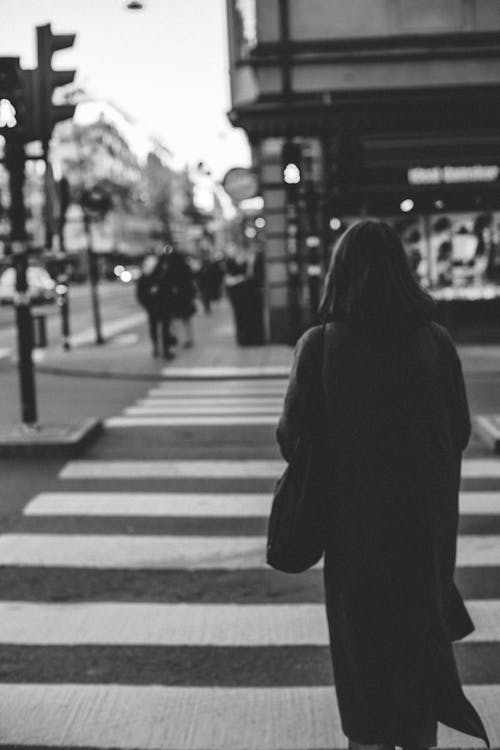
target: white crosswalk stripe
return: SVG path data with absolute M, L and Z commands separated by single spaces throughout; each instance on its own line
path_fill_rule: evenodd
M 278 478 L 285 468 L 285 463 L 281 460 L 262 460 L 237 459 L 233 460 L 131 460 L 105 461 L 77 460 L 69 462 L 60 473 L 61 478 L 84 478 L 92 476 L 96 478 L 165 478 L 174 477 L 239 478 Z M 462 469 L 462 478 L 500 478 L 500 459 L 470 459 L 463 462 Z
M 220 396 L 227 397 L 231 396 L 238 397 L 252 398 L 269 397 L 280 397 L 284 395 L 286 384 L 280 383 L 260 385 L 257 383 L 241 384 L 235 385 L 230 380 L 228 383 L 223 385 L 215 383 L 211 384 L 198 384 L 188 387 L 184 384 L 180 384 L 172 383 L 167 386 L 158 386 L 151 388 L 148 392 L 146 397 L 157 398 L 170 397 L 189 398 L 207 398 L 212 399 Z
M 218 414 L 211 416 L 133 416 L 114 417 L 105 421 L 105 426 L 109 428 L 150 427 L 205 426 L 254 426 L 277 425 L 277 416 L 258 416 L 241 414 L 241 416 L 222 416 Z
M 287 378 L 290 372 L 290 366 L 273 366 L 259 365 L 261 366 L 235 367 L 220 366 L 202 367 L 193 367 L 185 368 L 177 366 L 170 366 L 166 367 L 162 370 L 162 374 L 165 379 L 173 378 L 191 379 L 208 379 L 212 378 L 218 380 L 222 378 L 259 378 L 263 377 L 274 378 Z
M 102 479 L 165 478 L 263 478 L 278 479 L 284 468 L 284 462 L 280 460 L 254 460 L 245 459 L 241 460 L 122 460 L 107 461 L 77 460 L 68 462 L 60 472 L 61 479 L 75 479 L 98 478 Z
M 136 406 L 146 406 L 157 407 L 178 405 L 183 408 L 195 409 L 199 407 L 214 406 L 222 406 L 237 407 L 246 406 L 265 407 L 282 406 L 283 398 L 272 394 L 264 394 L 257 397 L 253 396 L 225 396 L 188 398 L 176 396 L 158 396 L 142 399 L 138 399 L 135 403 Z
M 3 742 L 12 745 L 59 747 L 84 747 L 153 750 L 288 750 L 347 748 L 347 742 L 342 732 L 338 711 L 331 687 L 223 688 L 108 685 L 54 685 L 20 684 L 16 685 L 0 685 L 0 722 Z M 492 747 L 499 747 L 498 710 L 500 703 L 500 685 L 466 686 L 465 693 L 479 709 L 489 732 Z M 479 748 L 484 746 L 482 742 L 441 726 L 438 746 L 445 748 Z
M 239 494 L 187 493 L 168 493 L 148 492 L 144 493 L 110 492 L 48 492 L 37 495 L 24 508 L 24 515 L 56 515 L 127 516 L 190 517 L 263 517 L 268 515 L 271 503 L 271 496 L 253 493 Z M 500 513 L 500 500 L 498 504 Z
M 275 646 L 328 645 L 328 631 L 324 605 L 317 604 L 273 604 L 255 605 L 213 604 L 83 603 L 41 603 L 0 601 L 0 644 L 61 644 L 204 646 L 252 646 L 256 647 Z M 500 600 L 466 602 L 477 629 L 467 638 L 468 642 L 500 641 Z
M 170 415 L 174 416 L 183 414 L 191 416 L 220 415 L 272 415 L 277 418 L 281 411 L 281 406 L 275 405 L 250 405 L 238 404 L 230 405 L 226 404 L 202 405 L 195 405 L 195 406 L 176 403 L 177 404 L 149 404 L 130 407 L 124 410 L 124 414 L 132 416 L 161 415 Z
M 25 515 L 125 516 L 216 517 L 268 517 L 271 505 L 272 495 L 251 493 L 187 493 L 131 492 L 45 492 L 37 495 L 26 505 L 23 511 Z M 463 516 L 472 515 L 500 515 L 500 492 L 467 493 L 463 491 L 460 495 L 460 512 Z
M 0 534 L 0 565 L 73 567 L 84 568 L 178 569 L 201 570 L 205 569 L 238 570 L 266 568 L 265 557 L 266 538 L 259 536 L 186 536 L 112 535 L 16 534 Z M 500 566 L 500 535 L 468 535 L 459 537 L 457 549 L 457 565 L 464 567 L 489 566 Z
M 57 571 L 57 575 L 98 574 L 121 571 L 127 576 L 154 574 L 207 576 L 240 575 L 252 591 L 256 575 L 278 576 L 265 565 L 265 538 L 252 519 L 266 519 L 271 503 L 270 488 L 286 466 L 281 459 L 225 459 L 214 444 L 214 459 L 71 460 L 60 470 L 58 491 L 40 492 L 27 503 L 23 512 L 26 529 L 43 520 L 45 529 L 58 522 L 53 532 L 25 531 L 0 534 L 0 565 L 16 569 Z M 186 670 L 179 684 L 124 684 L 120 678 L 85 685 L 69 678 L 64 684 L 0 683 L 0 746 L 92 747 L 137 750 L 318 750 L 346 747 L 332 685 L 279 682 L 274 686 L 253 686 L 259 675 L 249 675 L 250 685 L 226 686 L 207 673 L 202 684 L 191 684 L 191 670 Z M 265 649 L 270 647 L 294 649 L 329 646 L 324 604 L 314 601 L 233 601 L 230 588 L 222 600 L 121 601 L 99 596 L 99 601 L 0 601 L 0 643 L 3 648 L 67 648 L 114 649 L 144 647 L 201 652 L 212 649 Z M 165 380 L 105 424 L 127 431 L 136 427 L 276 425 L 282 405 L 288 368 L 278 368 L 267 374 L 284 376 L 270 380 L 255 377 L 263 368 L 191 368 L 185 378 L 180 367 L 169 366 L 164 369 Z M 458 536 L 457 567 L 473 572 L 500 567 L 500 535 L 477 533 L 478 523 L 500 515 L 500 488 L 468 492 L 468 484 L 460 495 L 460 511 L 475 533 Z M 472 598 L 466 602 L 477 629 L 463 642 L 471 650 L 500 643 L 500 599 L 490 598 Z M 473 684 L 464 688 L 484 718 L 493 747 L 500 745 L 500 684 Z M 465 479 L 500 479 L 500 459 L 475 459 L 464 460 L 462 474 Z M 440 726 L 439 747 L 460 749 L 481 747 L 481 742 Z M 161 492 L 162 483 L 147 484 L 155 480 L 190 480 L 187 491 Z M 252 481 L 266 481 L 267 492 L 238 492 L 239 485 L 252 489 Z M 136 533 L 170 519 L 167 533 Z M 228 492 L 210 492 L 211 480 L 228 480 Z M 125 490 L 114 489 L 119 480 L 138 482 Z M 186 518 L 197 533 L 184 533 L 185 523 Z M 94 532 L 75 533 L 83 523 Z M 239 522 L 238 536 L 227 531 Z M 134 529 L 135 519 L 150 523 Z M 203 520 L 211 524 L 211 532 L 204 531 Z

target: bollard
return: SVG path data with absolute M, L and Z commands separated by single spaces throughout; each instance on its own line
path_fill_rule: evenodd
M 32 313 L 33 333 L 33 344 L 35 348 L 47 348 L 47 339 L 46 316 L 43 312 Z
M 67 352 L 71 347 L 69 309 L 69 287 L 65 280 L 60 280 L 56 286 L 57 304 L 59 306 L 61 319 L 62 348 Z

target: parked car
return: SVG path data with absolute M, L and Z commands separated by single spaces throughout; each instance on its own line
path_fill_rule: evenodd
M 56 284 L 49 274 L 44 268 L 37 266 L 28 266 L 27 271 L 28 290 L 32 304 L 39 304 L 54 303 L 56 294 L 55 289 Z M 0 305 L 6 305 L 13 304 L 16 285 L 16 272 L 14 268 L 10 267 L 3 272 L 0 277 Z

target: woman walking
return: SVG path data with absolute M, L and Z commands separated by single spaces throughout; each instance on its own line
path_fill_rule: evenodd
M 300 338 L 277 435 L 284 459 L 291 459 L 313 395 L 322 385 L 325 402 L 329 500 L 326 512 L 327 539 L 324 570 L 326 603 L 334 677 L 343 729 L 353 750 L 388 750 L 397 746 L 413 750 L 437 745 L 437 721 L 489 742 L 481 719 L 462 691 L 451 643 L 473 631 L 473 625 L 453 581 L 456 550 L 461 455 L 470 437 L 470 420 L 460 362 L 448 331 L 431 321 L 434 303 L 412 277 L 403 247 L 394 229 L 381 221 L 364 220 L 351 227 L 338 242 L 327 276 L 320 312 L 324 325 L 310 329 Z
M 195 276 L 184 255 L 175 248 L 167 246 L 165 250 L 168 267 L 168 290 L 167 294 L 170 304 L 172 317 L 181 321 L 183 325 L 185 338 L 183 344 L 185 348 L 193 347 L 193 333 L 192 318 L 196 311 L 195 299 L 196 295 Z
M 152 353 L 155 358 L 159 356 L 159 338 L 161 337 L 163 356 L 166 360 L 174 359 L 174 355 L 171 348 L 176 342 L 170 331 L 172 313 L 168 290 L 166 286 L 166 277 L 167 271 L 164 257 L 159 258 L 153 254 L 144 259 L 141 275 L 137 282 L 136 292 L 137 300 L 147 313 L 149 334 L 152 346 Z

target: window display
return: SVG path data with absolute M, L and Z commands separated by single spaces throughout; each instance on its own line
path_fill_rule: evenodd
M 400 234 L 408 254 L 412 269 L 419 281 L 438 299 L 492 299 L 500 296 L 500 212 L 479 213 L 475 212 L 461 212 L 413 216 L 391 221 Z

